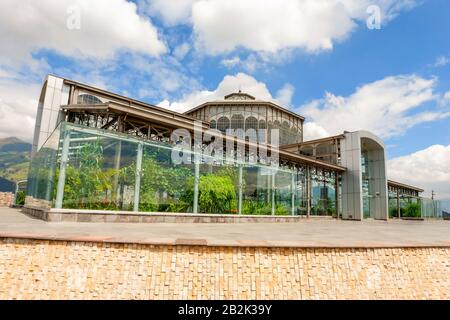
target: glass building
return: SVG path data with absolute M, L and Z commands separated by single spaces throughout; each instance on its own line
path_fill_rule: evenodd
M 303 126 L 304 118 L 272 102 L 258 100 L 249 94 L 238 92 L 225 96 L 223 100 L 207 102 L 183 114 L 174 112 L 66 79 L 48 75 L 41 94 L 38 109 L 25 208 L 32 210 L 53 210 L 64 209 L 138 212 L 143 214 L 158 213 L 184 213 L 237 215 L 332 216 L 360 220 L 364 218 L 387 219 L 395 182 L 388 182 L 386 177 L 384 145 L 380 139 L 368 132 L 360 131 L 312 141 L 303 141 Z M 223 152 L 211 151 L 214 144 L 222 148 Z M 402 185 L 407 191 L 415 188 Z

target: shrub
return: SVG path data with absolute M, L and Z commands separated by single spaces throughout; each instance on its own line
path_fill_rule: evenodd
M 17 192 L 16 196 L 15 205 L 24 205 L 25 203 L 25 191 L 21 190 Z
M 77 150 L 75 159 L 77 160 L 77 164 L 68 164 L 66 168 L 66 182 L 64 188 L 64 208 L 106 209 L 111 210 L 117 209 L 116 204 L 111 201 L 112 178 L 118 174 L 117 170 L 109 169 L 103 170 L 104 157 L 102 148 L 99 142 L 85 144 Z M 55 178 L 59 176 L 58 171 Z
M 272 207 L 270 203 L 266 203 L 248 200 L 244 200 L 242 206 L 242 214 L 247 215 L 271 215 L 272 211 Z
M 207 175 L 200 177 L 199 183 L 199 205 L 202 212 L 209 213 L 229 213 L 233 210 L 236 210 L 236 195 L 234 186 L 230 177 L 226 176 Z
M 254 201 L 249 200 L 245 200 L 244 202 L 243 200 L 242 210 L 242 214 L 247 215 L 272 215 L 272 207 L 271 203 L 265 203 Z M 278 202 L 275 206 L 275 215 L 289 215 L 290 213 L 288 209 L 283 205 L 279 203 Z
M 421 217 L 421 207 L 419 203 L 409 203 L 405 209 L 404 217 Z

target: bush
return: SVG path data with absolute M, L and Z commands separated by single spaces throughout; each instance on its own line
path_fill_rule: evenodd
M 389 210 L 389 217 L 392 218 L 397 217 L 398 215 L 397 208 L 396 206 L 394 207 L 390 207 Z
M 236 200 L 236 195 L 234 186 L 230 177 L 224 176 L 206 175 L 199 178 L 199 204 L 201 212 L 208 213 L 229 213 L 236 209 L 237 205 Z
M 414 217 L 416 218 L 421 217 L 421 207 L 419 203 L 409 203 L 404 210 L 404 216 L 407 217 Z
M 275 215 L 289 215 L 290 213 L 286 207 L 281 204 L 277 203 L 275 207 Z
M 139 210 L 145 212 L 187 212 L 190 205 L 186 205 L 180 198 L 187 188 L 189 177 L 193 176 L 189 168 L 165 166 L 160 165 L 154 157 L 146 154 L 143 158 L 141 182 Z M 123 178 L 132 177 L 128 184 L 134 184 L 134 179 L 135 165 L 131 165 L 125 174 Z M 158 195 L 165 192 L 166 196 L 163 200 Z
M 117 210 L 117 206 L 111 199 L 111 194 L 113 178 L 119 171 L 111 169 L 103 170 L 104 159 L 102 146 L 97 142 L 83 145 L 77 152 L 75 157 L 78 161 L 78 165 L 68 164 L 66 168 L 66 182 L 64 188 L 64 208 Z M 55 179 L 59 176 L 58 169 Z M 56 189 L 57 183 L 54 184 Z
M 247 215 L 272 215 L 272 207 L 271 203 L 267 203 L 259 202 L 255 201 L 245 200 L 242 205 L 242 214 Z M 275 206 L 275 215 L 290 215 L 289 209 L 279 203 L 278 202 Z
M 25 191 L 21 190 L 17 192 L 16 196 L 15 205 L 24 205 L 25 203 Z
M 242 214 L 247 215 L 271 215 L 272 209 L 271 205 L 270 203 L 266 203 L 248 200 L 244 200 L 242 206 Z

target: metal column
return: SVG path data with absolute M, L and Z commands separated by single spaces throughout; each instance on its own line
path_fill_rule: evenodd
M 59 177 L 58 176 L 57 192 L 55 204 L 55 208 L 57 209 L 61 209 L 62 207 L 64 195 L 64 190 L 66 175 L 66 168 L 68 160 L 69 149 L 70 145 L 70 131 L 66 131 L 64 134 L 64 138 L 63 142 L 61 159 Z
M 306 175 L 307 193 L 307 218 L 309 218 L 311 213 L 311 179 L 310 168 L 309 165 L 306 169 Z
M 139 142 L 137 152 L 136 166 L 135 179 L 134 202 L 134 212 L 138 212 L 139 210 L 140 194 L 141 176 L 142 168 L 143 148 L 143 144 Z
M 272 215 L 275 215 L 275 173 L 273 170 L 271 177 L 272 177 L 271 186 L 272 191 L 271 196 L 271 203 L 272 207 L 271 212 Z
M 238 189 L 239 187 L 238 202 L 238 214 L 242 214 L 242 210 L 243 192 L 243 166 L 241 165 L 239 165 L 239 182 Z
M 199 193 L 199 184 L 200 168 L 200 164 L 202 160 L 203 155 L 202 146 L 202 139 L 203 135 L 201 122 L 196 120 L 194 123 L 194 139 L 193 152 L 194 150 L 193 158 L 195 170 L 194 183 L 194 190 L 193 209 L 193 213 L 198 213 L 199 209 L 198 203 Z
M 339 180 L 339 175 L 336 171 L 335 173 L 335 199 L 336 213 L 336 217 L 338 220 L 340 216 L 340 212 L 339 210 L 340 206 L 339 197 L 340 199 L 339 185 L 340 187 Z
M 198 213 L 198 205 L 199 187 L 199 176 L 200 166 L 199 161 L 195 160 L 195 167 L 194 186 L 194 196 L 193 209 L 193 213 Z
M 116 144 L 115 150 L 114 165 L 115 174 L 113 182 L 113 196 L 114 194 L 116 199 L 113 200 L 118 200 L 118 189 L 120 170 L 122 146 L 122 141 L 118 140 Z
M 294 216 L 295 214 L 295 192 L 296 188 L 295 183 L 295 179 L 296 171 L 294 171 L 291 175 L 291 215 Z

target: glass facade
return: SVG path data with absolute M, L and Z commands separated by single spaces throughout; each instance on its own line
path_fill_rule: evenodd
M 433 200 L 428 198 L 420 197 L 417 191 L 410 190 L 393 186 L 389 186 L 389 218 L 442 218 L 441 204 L 439 200 Z
M 370 198 L 371 198 L 370 182 L 369 169 L 370 164 L 368 155 L 367 151 L 361 153 L 361 163 L 362 185 L 362 196 L 363 210 L 363 214 L 364 218 L 371 218 Z
M 234 130 L 240 129 L 243 133 L 247 133 L 252 141 L 270 142 L 270 134 L 271 130 L 276 129 L 279 131 L 280 145 L 285 145 L 293 143 L 298 143 L 303 141 L 302 128 L 302 123 L 299 119 L 279 110 L 264 105 L 258 106 L 252 106 L 240 105 L 238 101 L 235 106 L 211 106 L 207 108 L 207 113 L 202 110 L 196 111 L 189 115 L 202 120 L 209 121 L 211 129 L 217 129 L 225 134 L 229 129 Z
M 331 215 L 336 213 L 336 173 L 309 167 L 281 165 L 275 169 L 261 163 L 243 163 L 233 160 L 203 156 L 200 161 L 186 161 L 180 164 L 173 160 L 173 153 L 180 155 L 180 151 L 172 144 L 144 140 L 124 134 L 67 123 L 62 123 L 33 158 L 31 166 L 26 201 L 27 207 L 125 211 L 263 215 L 306 215 L 309 202 L 312 215 Z M 191 151 L 182 150 L 182 159 L 196 159 L 195 154 Z
M 312 193 L 311 210 L 311 215 L 326 216 L 333 216 L 337 214 L 336 205 L 336 186 L 338 186 L 336 183 L 336 177 L 333 173 L 316 169 L 312 169 L 311 174 Z

